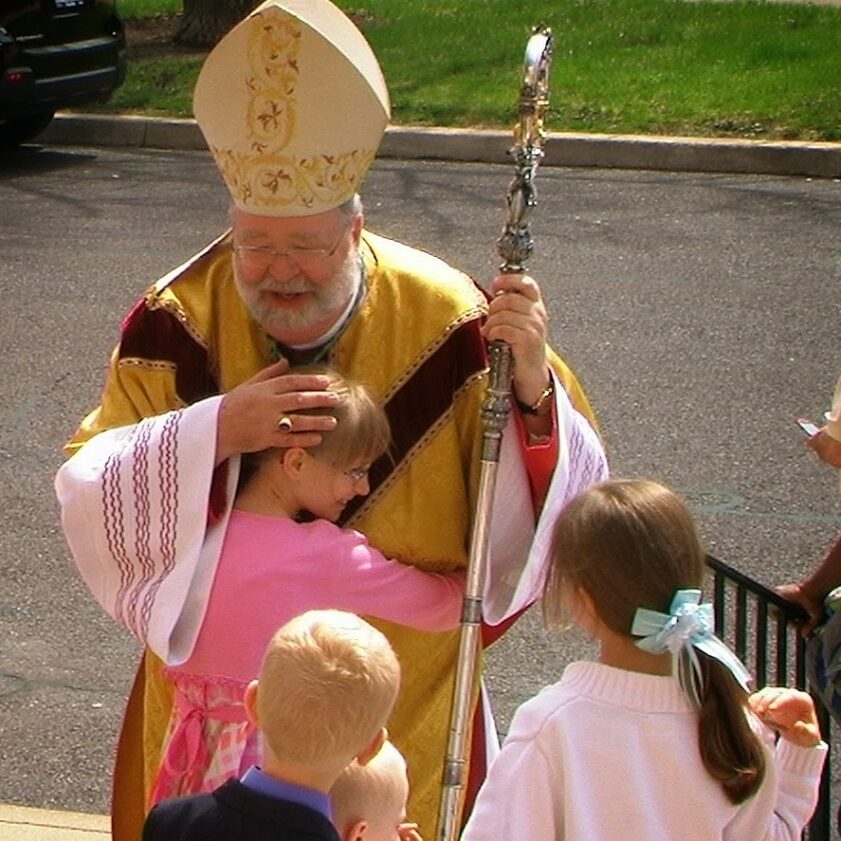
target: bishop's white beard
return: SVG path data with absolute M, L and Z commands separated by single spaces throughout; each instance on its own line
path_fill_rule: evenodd
M 358 249 L 350 248 L 345 260 L 331 281 L 315 283 L 302 274 L 281 282 L 268 274 L 257 283 L 243 284 L 235 273 L 237 289 L 251 314 L 267 333 L 282 341 L 285 334 L 302 332 L 319 324 L 324 331 L 323 322 L 331 316 L 338 319 L 345 310 L 356 292 L 361 279 Z M 287 293 L 311 293 L 310 299 L 304 304 L 293 309 L 281 308 L 272 303 L 271 297 L 263 297 L 265 292 Z

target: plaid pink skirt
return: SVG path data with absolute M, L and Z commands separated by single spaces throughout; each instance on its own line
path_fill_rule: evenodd
M 151 794 L 149 808 L 162 800 L 184 795 L 212 791 L 232 776 L 240 776 L 252 765 L 260 765 L 261 749 L 259 733 L 247 717 L 243 701 L 246 683 L 215 676 L 193 675 L 168 668 L 163 670 L 164 676 L 173 683 L 175 695 L 173 708 L 167 730 L 162 759 Z

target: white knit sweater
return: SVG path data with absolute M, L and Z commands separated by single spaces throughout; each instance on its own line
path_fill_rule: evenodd
M 782 740 L 774 747 L 773 735 L 763 727 L 769 754 L 765 779 L 759 792 L 743 804 L 734 807 L 702 765 L 697 744 L 697 715 L 673 678 L 631 672 L 592 662 L 576 662 L 567 667 L 560 682 L 548 687 L 517 710 L 501 753 L 493 762 L 461 841 L 685 841 L 798 839 L 817 802 L 819 777 L 828 750 L 825 744 L 805 750 Z

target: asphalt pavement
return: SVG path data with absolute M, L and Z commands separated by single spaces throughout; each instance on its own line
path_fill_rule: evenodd
M 537 242 L 530 269 L 541 281 L 552 319 L 551 338 L 579 372 L 597 408 L 615 474 L 655 476 L 680 490 L 692 503 L 710 550 L 767 584 L 782 583 L 811 566 L 838 531 L 837 481 L 806 452 L 793 418 L 825 409 L 841 362 L 837 341 L 841 294 L 841 195 L 833 178 L 555 166 L 550 136 L 546 165 L 538 174 L 538 204 L 531 226 Z M 89 136 L 83 145 L 36 143 L 0 163 L 0 327 L 6 362 L 0 379 L 0 803 L 0 839 L 60 838 L 50 832 L 102 834 L 104 823 L 81 818 L 62 829 L 63 812 L 105 812 L 115 734 L 137 656 L 137 645 L 101 614 L 78 580 L 62 544 L 51 486 L 63 442 L 96 399 L 120 319 L 145 285 L 194 253 L 224 227 L 227 197 L 206 151 L 151 149 L 149 142 L 97 146 Z M 495 271 L 494 241 L 503 220 L 509 165 L 382 158 L 373 167 L 363 196 L 370 227 L 431 251 L 486 281 Z M 587 652 L 586 640 L 548 636 L 535 615 L 526 617 L 489 655 L 488 674 L 503 732 L 515 706 L 559 674 L 564 662 Z M 59 814 L 19 810 L 31 806 L 59 809 Z

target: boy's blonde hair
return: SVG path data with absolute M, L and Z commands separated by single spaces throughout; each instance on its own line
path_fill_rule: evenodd
M 381 824 L 396 824 L 405 820 L 405 811 L 409 790 L 406 763 L 402 754 L 390 741 L 386 741 L 378 753 L 364 766 L 353 760 L 337 779 L 330 791 L 334 823 L 342 836 L 353 823 L 364 821 L 373 827 L 376 833 Z M 382 827 L 386 831 L 395 829 L 394 825 Z
M 354 614 L 335 610 L 313 610 L 298 616 L 280 628 L 269 643 L 260 670 L 256 706 L 261 730 L 270 749 L 278 759 L 312 767 L 347 764 L 374 739 L 389 717 L 399 691 L 400 669 L 396 656 L 384 635 Z

